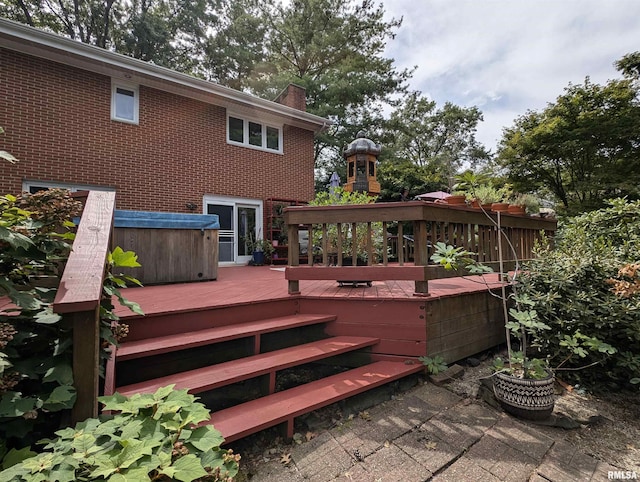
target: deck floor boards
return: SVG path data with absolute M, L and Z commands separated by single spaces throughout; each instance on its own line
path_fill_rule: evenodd
M 218 279 L 213 281 L 186 283 L 130 288 L 123 290 L 123 295 L 130 300 L 138 302 L 147 315 L 203 309 L 214 307 L 254 303 L 292 298 L 288 293 L 288 284 L 282 267 L 229 266 L 218 268 Z M 300 283 L 300 296 L 327 299 L 414 299 L 414 281 L 374 281 L 371 287 L 361 285 L 354 287 L 347 285 L 340 287 L 336 281 L 320 280 L 302 281 Z M 497 274 L 490 274 L 483 277 L 473 276 L 429 281 L 429 291 L 431 299 L 487 290 L 487 285 L 494 287 L 500 287 Z M 116 302 L 116 314 L 123 318 L 136 316 L 127 309 L 122 307 Z

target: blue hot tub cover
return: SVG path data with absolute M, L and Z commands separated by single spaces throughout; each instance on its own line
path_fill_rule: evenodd
M 114 219 L 114 227 L 119 228 L 143 228 L 166 229 L 219 229 L 219 219 L 218 215 L 208 214 L 195 214 L 141 211 L 121 210 L 115 210 Z

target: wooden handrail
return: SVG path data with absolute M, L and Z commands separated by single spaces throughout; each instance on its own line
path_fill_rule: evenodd
M 290 244 L 286 276 L 289 281 L 289 293 L 294 294 L 299 292 L 299 281 L 307 279 L 335 279 L 374 280 L 413 279 L 415 283 L 415 295 L 428 295 L 428 280 L 444 276 L 441 270 L 422 270 L 414 268 L 427 266 L 435 243 L 440 241 L 457 246 L 478 254 L 478 260 L 484 263 L 495 263 L 498 259 L 498 243 L 503 243 L 504 260 L 509 261 L 533 258 L 534 243 L 541 238 L 541 232 L 552 239 L 557 226 L 556 219 L 514 215 L 503 213 L 484 212 L 469 207 L 417 201 L 398 203 L 377 203 L 362 205 L 302 206 L 284 208 Z M 368 255 L 367 266 L 342 267 L 344 238 L 342 234 L 337 236 L 337 253 L 335 257 L 328 256 L 326 236 L 330 225 L 337 225 L 337 232 L 342 233 L 341 227 L 349 226 L 348 232 L 365 233 L 365 243 L 362 248 Z M 397 223 L 398 229 L 397 242 L 398 266 L 390 266 L 386 255 L 388 246 L 387 236 L 383 234 L 383 252 L 380 260 L 372 260 L 371 223 L 381 223 L 384 233 L 391 222 Z M 298 231 L 302 229 L 308 229 L 311 243 L 314 231 L 322 233 L 322 262 L 319 267 L 314 265 L 313 256 L 309 256 L 309 266 L 299 267 Z M 403 224 L 413 223 L 413 263 L 408 263 Z M 346 256 L 353 256 L 356 250 L 352 242 L 352 249 Z M 341 271 L 332 270 L 332 264 L 336 264 Z M 353 275 L 349 278 L 343 277 L 349 273 Z M 498 234 L 498 224 L 502 234 Z
M 73 374 L 77 397 L 72 412 L 72 423 L 78 422 L 90 417 L 96 417 L 98 413 L 99 363 L 100 334 L 99 311 L 107 257 L 109 251 L 115 205 L 115 192 L 89 191 L 70 255 L 67 261 L 53 305 L 53 310 L 70 319 L 73 327 Z

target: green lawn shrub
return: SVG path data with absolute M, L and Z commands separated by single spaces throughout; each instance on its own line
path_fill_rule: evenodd
M 561 378 L 596 389 L 631 387 L 640 376 L 640 293 L 625 293 L 615 289 L 615 280 L 632 283 L 638 280 L 624 279 L 630 272 L 619 269 L 640 262 L 640 201 L 611 200 L 608 207 L 569 219 L 560 226 L 554 249 L 541 249 L 540 258 L 526 265 L 518 288 L 520 293 L 531 299 L 539 320 L 550 327 L 535 338 L 534 345 L 543 355 L 549 357 L 549 365 L 563 367 L 556 373 Z M 580 350 L 573 346 L 582 340 L 587 343 L 597 340 L 614 348 L 616 353 L 588 349 Z M 632 271 L 630 276 L 637 276 L 637 271 Z

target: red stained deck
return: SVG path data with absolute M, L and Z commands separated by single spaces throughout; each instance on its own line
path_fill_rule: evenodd
M 332 299 L 347 300 L 416 300 L 413 281 L 374 281 L 372 286 L 361 285 L 354 287 L 347 285 L 340 287 L 336 281 L 317 280 L 300 282 L 300 295 L 289 295 L 283 267 L 263 266 L 235 266 L 218 268 L 218 280 L 213 281 L 151 286 L 127 289 L 123 294 L 129 299 L 139 303 L 146 315 L 199 310 L 220 307 L 296 298 L 326 299 L 329 303 Z M 484 276 L 484 281 L 475 276 L 460 278 L 449 278 L 429 281 L 429 295 L 426 299 L 430 301 L 464 294 L 487 292 L 487 287 L 496 288 L 500 286 L 497 273 Z M 119 316 L 125 318 L 133 315 L 127 308 L 119 307 L 115 310 Z

